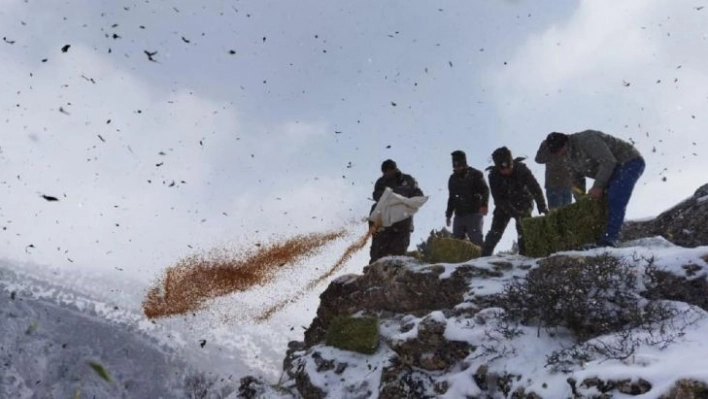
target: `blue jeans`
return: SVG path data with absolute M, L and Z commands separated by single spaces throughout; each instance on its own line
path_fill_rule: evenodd
M 572 200 L 572 190 L 569 188 L 546 188 L 546 195 L 549 209 L 559 208 L 560 207 L 571 204 Z
M 619 239 L 621 229 L 624 219 L 627 205 L 631 197 L 634 188 L 637 181 L 642 174 L 645 168 L 645 161 L 641 158 L 637 158 L 616 167 L 610 179 L 607 189 L 608 211 L 608 223 L 606 232 L 603 239 L 606 243 L 614 245 Z

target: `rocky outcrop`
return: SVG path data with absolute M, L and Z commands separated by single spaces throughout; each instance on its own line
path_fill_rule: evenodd
M 647 269 L 647 290 L 643 295 L 650 299 L 664 299 L 685 302 L 700 307 L 708 312 L 708 270 L 705 266 L 694 263 L 690 263 L 682 266 L 682 273 L 672 272 L 655 268 Z M 708 255 L 703 257 L 703 261 L 708 263 Z
M 668 392 L 658 392 L 653 380 L 631 365 L 653 360 L 634 359 L 634 349 L 651 341 L 664 347 L 674 344 L 691 331 L 683 328 L 708 314 L 693 307 L 683 305 L 680 317 L 664 323 L 670 313 L 666 299 L 684 302 L 708 310 L 708 251 L 685 249 L 684 264 L 676 263 L 676 247 L 656 235 L 658 230 L 644 230 L 633 238 L 653 237 L 642 241 L 641 256 L 628 254 L 625 249 L 556 255 L 538 260 L 516 256 L 475 259 L 463 264 L 425 264 L 413 258 L 403 257 L 385 258 L 363 269 L 363 274 L 343 276 L 332 282 L 320 296 L 321 302 L 314 320 L 305 333 L 303 342 L 290 342 L 283 366 L 285 383 L 278 388 L 296 398 L 333 398 L 364 399 L 376 396 L 383 399 L 448 397 L 533 399 L 567 397 L 575 399 L 610 398 L 622 395 L 648 395 L 665 398 L 708 398 L 708 383 L 680 378 Z M 332 334 L 333 321 L 347 317 L 377 321 L 378 345 L 374 351 L 341 350 L 328 343 L 327 336 Z M 698 190 L 694 199 L 675 206 L 673 218 L 663 215 L 665 232 L 677 227 L 679 218 L 698 218 L 708 186 Z M 242 379 L 241 397 L 262 398 L 268 388 L 259 379 Z M 520 294 L 523 305 L 535 312 L 514 312 L 514 293 L 524 287 L 539 288 L 529 297 Z M 606 326 L 580 335 L 567 319 L 579 316 L 581 321 Z M 619 378 L 609 378 L 602 366 L 607 360 L 616 368 L 628 366 Z M 655 268 L 654 254 L 669 260 L 670 269 Z M 690 239 L 701 240 L 708 237 L 703 230 L 694 229 Z M 622 318 L 629 302 L 637 305 L 632 317 Z M 621 293 L 602 300 L 598 293 L 616 291 Z M 564 317 L 560 323 L 549 317 L 553 311 Z M 551 306 L 543 307 L 538 300 L 549 297 Z M 657 330 L 640 329 L 653 323 L 659 326 Z M 607 310 L 608 322 L 597 316 Z M 591 276 L 604 272 L 607 278 L 598 279 Z M 659 317 L 651 320 L 649 310 Z M 589 307 L 577 307 L 584 300 Z
M 685 247 L 694 247 L 708 245 L 708 183 L 696 190 L 692 196 L 653 219 L 645 221 L 628 221 L 624 224 L 622 232 L 624 241 L 632 240 L 646 237 L 661 236 L 677 245 Z
M 437 265 L 421 265 L 417 270 L 408 266 L 408 262 L 401 259 L 375 263 L 364 268 L 364 274 L 359 276 L 352 275 L 344 276 L 334 281 L 330 285 L 320 296 L 321 304 L 317 312 L 317 316 L 305 333 L 305 345 L 310 347 L 322 341 L 333 317 L 341 315 L 351 315 L 358 312 L 374 314 L 379 312 L 408 313 L 416 315 L 423 315 L 435 310 L 450 309 L 464 300 L 463 296 L 468 290 L 468 279 L 475 275 L 490 274 L 487 270 L 475 269 L 469 265 L 456 268 L 451 278 L 440 279 L 440 275 L 445 271 L 445 267 Z

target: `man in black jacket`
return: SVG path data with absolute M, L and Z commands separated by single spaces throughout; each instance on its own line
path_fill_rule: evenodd
M 543 192 L 539 184 L 527 166 L 522 162 L 524 158 L 513 159 L 511 152 L 507 147 L 500 147 L 493 152 L 492 157 L 495 165 L 489 168 L 489 181 L 491 192 L 495 205 L 491 229 L 486 236 L 482 256 L 491 256 L 510 220 L 515 219 L 518 238 L 519 255 L 525 254 L 525 245 L 521 220 L 531 216 L 534 199 L 537 205 L 539 213 L 544 213 L 548 212 Z
M 413 222 L 412 216 L 390 226 L 374 232 L 370 252 L 370 264 L 383 257 L 391 255 L 405 255 L 407 249 L 410 243 L 410 236 L 413 229 Z M 384 192 L 386 187 L 390 187 L 394 193 L 410 198 L 423 195 L 416 181 L 412 176 L 402 173 L 397 167 L 396 163 L 392 160 L 388 159 L 382 163 L 381 168 L 383 176 L 376 181 L 373 194 L 373 198 L 377 203 Z M 376 205 L 376 202 L 371 208 L 372 212 Z
M 450 177 L 448 183 L 449 195 L 446 212 L 446 224 L 449 228 L 454 212 L 453 234 L 454 238 L 463 239 L 468 237 L 471 242 L 481 247 L 484 243 L 482 230 L 483 226 L 483 218 L 488 212 L 489 189 L 482 172 L 467 165 L 466 154 L 460 150 L 452 152 L 453 173 Z

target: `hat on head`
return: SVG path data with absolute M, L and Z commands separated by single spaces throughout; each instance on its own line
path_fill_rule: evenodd
M 492 157 L 494 163 L 496 167 L 502 168 L 506 168 L 512 165 L 513 160 L 511 152 L 507 147 L 500 147 L 493 152 Z
M 466 158 L 466 154 L 462 151 L 461 150 L 457 150 L 451 153 L 453 167 L 462 167 L 467 166 Z
M 554 154 L 561 150 L 565 146 L 568 141 L 568 137 L 565 133 L 553 132 L 547 136 L 546 141 L 546 145 L 549 151 Z
M 396 164 L 393 160 L 389 159 L 388 159 L 384 161 L 381 166 L 381 171 L 384 172 L 388 170 L 395 170 L 397 169 L 397 165 Z

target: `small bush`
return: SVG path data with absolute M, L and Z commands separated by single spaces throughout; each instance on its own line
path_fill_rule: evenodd
M 548 215 L 523 219 L 522 223 L 524 232 L 526 255 L 532 257 L 542 257 L 560 251 L 579 249 L 584 245 L 597 242 L 605 231 L 607 223 L 607 202 L 593 200 L 588 197 L 584 197 L 575 203 L 552 211 Z
M 481 256 L 481 248 L 467 240 L 453 238 L 451 234 L 448 230 L 443 228 L 441 231 L 432 230 L 428 238 L 425 242 L 418 244 L 415 257 L 420 260 L 430 263 L 461 263 Z
M 607 255 L 595 257 L 574 257 L 558 256 L 544 259 L 539 267 L 530 271 L 525 279 L 513 282 L 505 287 L 501 302 L 509 319 L 529 323 L 536 323 L 544 327 L 564 327 L 570 330 L 580 341 L 649 323 L 656 319 L 669 317 L 668 313 L 662 311 L 661 306 L 648 306 L 648 302 L 638 294 L 636 287 L 637 283 L 637 269 L 620 259 Z
M 378 319 L 371 317 L 365 317 L 359 318 L 344 316 L 337 316 L 331 321 L 326 333 L 325 341 L 326 345 L 332 346 L 341 349 L 367 354 L 372 354 L 376 351 L 379 341 Z

